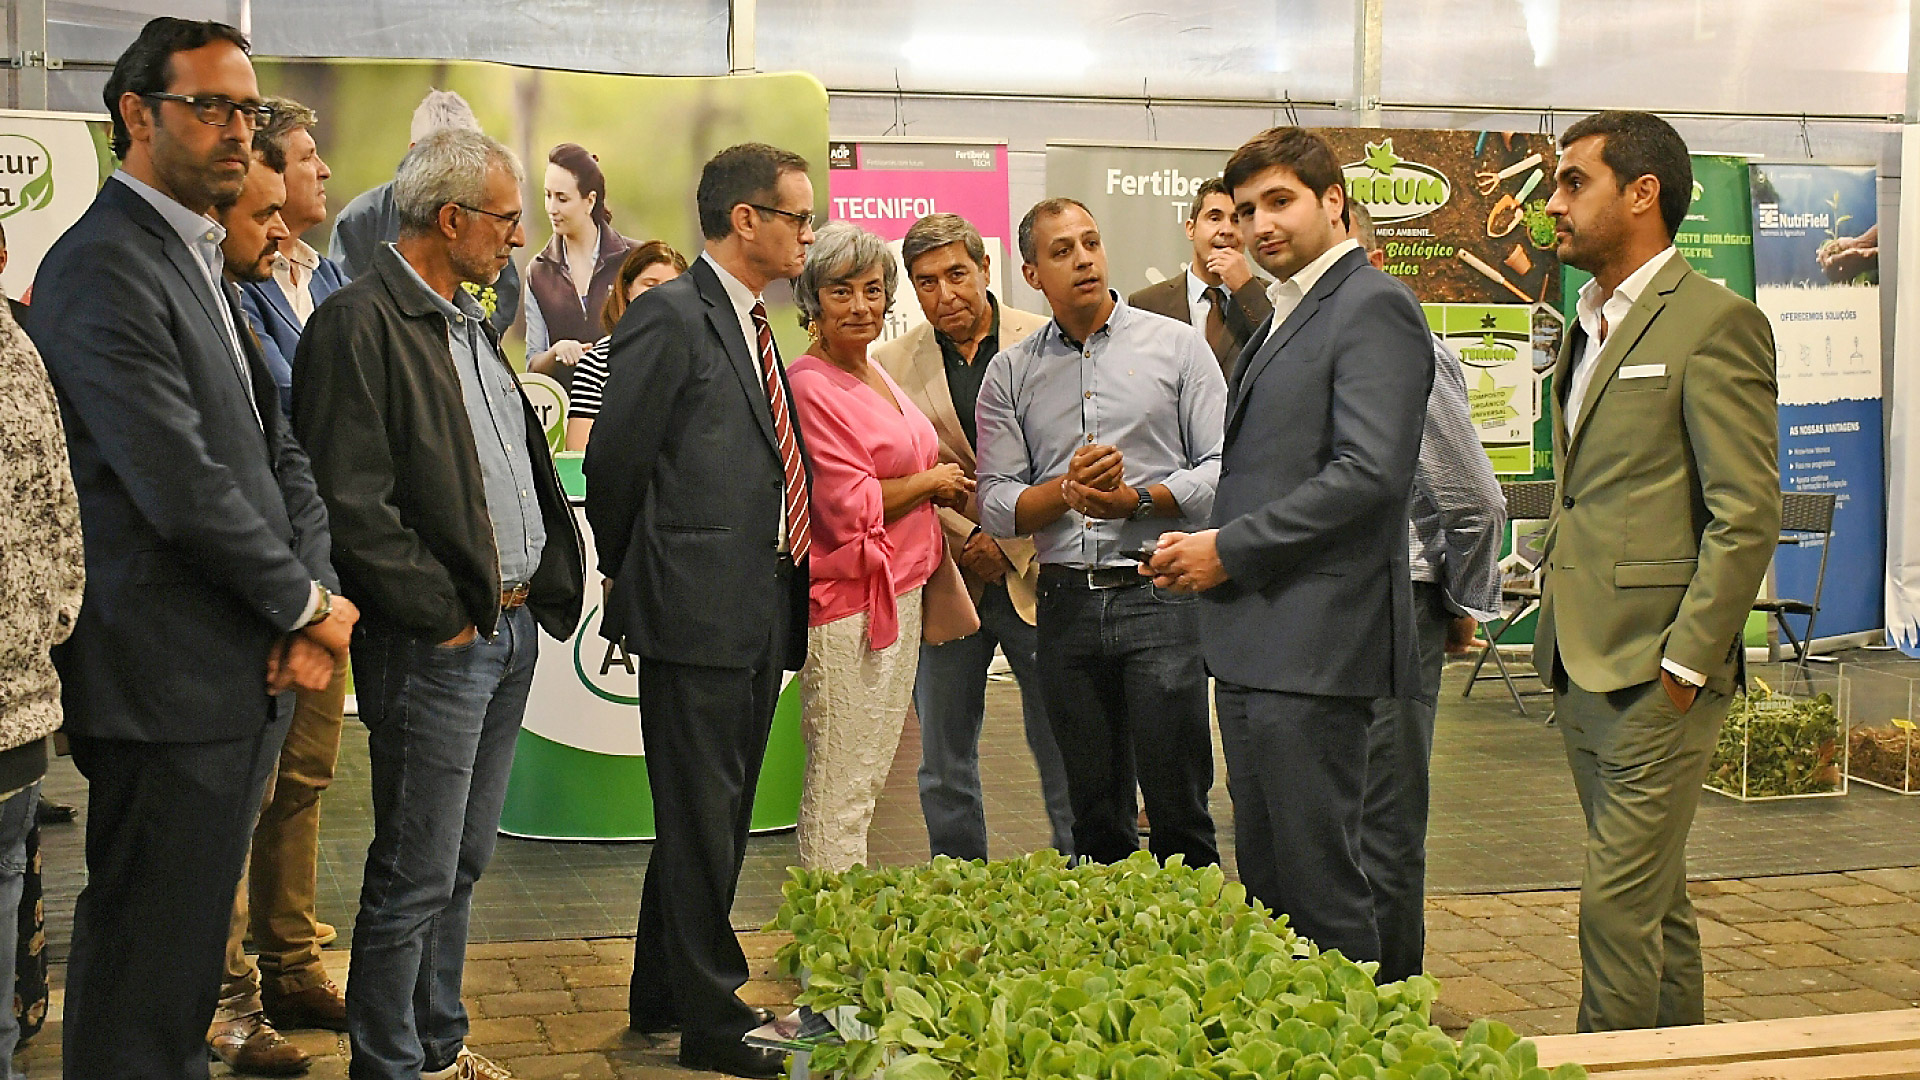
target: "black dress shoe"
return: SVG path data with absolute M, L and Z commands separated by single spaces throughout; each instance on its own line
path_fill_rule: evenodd
M 678 1019 L 645 1017 L 630 1020 L 630 1028 L 642 1034 L 653 1035 L 677 1032 L 682 1028 Z M 752 1007 L 753 1021 L 750 1030 L 772 1022 L 777 1017 L 772 1010 L 761 1007 Z
M 708 1047 L 681 1045 L 678 1060 L 682 1066 L 691 1069 L 713 1071 L 756 1080 L 772 1080 L 782 1074 L 787 1056 L 785 1051 L 759 1048 L 739 1042 Z

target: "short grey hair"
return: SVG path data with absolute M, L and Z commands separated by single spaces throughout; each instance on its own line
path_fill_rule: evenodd
M 1350 235 L 1356 240 L 1363 251 L 1370 253 L 1378 249 L 1380 245 L 1375 227 L 1371 214 L 1363 204 L 1357 201 L 1349 201 Z
M 906 233 L 902 243 L 901 261 L 911 275 L 914 262 L 924 254 L 955 243 L 960 243 L 977 268 L 985 268 L 987 257 L 984 242 L 977 228 L 961 216 L 949 213 L 937 213 L 920 218 Z
M 819 229 L 808 251 L 804 266 L 793 285 L 794 299 L 799 308 L 801 325 L 810 329 L 821 315 L 820 290 L 873 270 L 876 265 L 881 268 L 883 285 L 888 297 L 886 310 L 890 309 L 898 278 L 897 263 L 886 242 L 872 232 L 846 222 L 832 222 Z
M 480 130 L 480 125 L 468 102 L 457 92 L 435 89 L 429 91 L 413 113 L 410 129 L 410 142 L 417 143 L 435 132 L 452 129 Z
M 518 157 L 502 143 L 474 129 L 446 129 L 426 136 L 413 147 L 401 163 L 391 189 L 403 234 L 417 234 L 434 230 L 441 207 L 453 202 L 476 206 L 483 197 L 489 168 L 497 166 L 511 174 L 516 188 L 524 186 L 525 174 Z

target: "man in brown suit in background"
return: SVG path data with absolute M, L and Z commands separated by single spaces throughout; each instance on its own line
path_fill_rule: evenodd
M 982 629 L 966 638 L 938 646 L 922 645 L 914 702 L 923 735 L 919 787 L 932 855 L 984 860 L 988 854 L 978 755 L 988 665 L 998 644 L 1020 684 L 1026 735 L 1037 764 L 1055 848 L 1072 855 L 1072 815 L 1061 756 L 1037 686 L 1034 589 L 1039 567 L 1030 538 L 996 540 L 980 530 L 976 504 L 964 511 L 938 510 L 946 537 L 979 610 Z M 1018 342 L 1048 322 L 1045 317 L 1001 305 L 988 289 L 990 260 L 977 228 L 955 214 L 936 214 L 919 219 L 902 240 L 902 260 L 927 322 L 874 349 L 873 355 L 935 426 L 942 462 L 958 463 L 970 479 L 975 475 L 975 402 L 989 361 L 1003 347 Z
M 1258 326 L 1274 310 L 1266 292 L 1267 282 L 1254 275 L 1234 218 L 1232 199 L 1219 178 L 1211 178 L 1202 183 L 1190 208 L 1185 230 L 1192 247 L 1192 261 L 1183 274 L 1140 290 L 1128 297 L 1127 304 L 1193 325 L 1202 331 L 1230 382 L 1236 360 Z

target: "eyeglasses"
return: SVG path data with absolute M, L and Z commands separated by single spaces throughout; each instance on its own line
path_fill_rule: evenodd
M 208 126 L 225 127 L 231 123 L 236 113 L 245 117 L 251 130 L 259 130 L 271 122 L 275 110 L 265 103 L 242 103 L 217 95 L 190 96 L 152 91 L 141 96 L 148 99 L 180 102 L 189 106 L 198 121 Z
M 518 228 L 522 220 L 522 212 L 517 212 L 509 215 L 497 213 L 467 204 L 457 202 L 453 204 L 470 212 L 487 216 L 507 223 L 509 231 Z
M 795 223 L 796 228 L 801 229 L 816 228 L 821 223 L 813 211 L 801 212 L 796 212 L 758 204 L 745 203 L 751 208 L 764 213 L 786 218 Z

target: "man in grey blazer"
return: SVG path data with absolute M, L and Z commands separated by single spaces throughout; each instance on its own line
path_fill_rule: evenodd
M 1234 153 L 1224 174 L 1249 251 L 1277 279 L 1269 294 L 1276 310 L 1239 359 L 1231 391 L 1213 530 L 1163 534 L 1148 570 L 1163 587 L 1202 592 L 1202 643 L 1208 668 L 1217 680 L 1216 703 L 1234 810 L 1239 873 L 1253 899 L 1288 917 L 1298 933 L 1356 960 L 1378 960 L 1380 944 L 1359 842 L 1372 700 L 1412 693 L 1415 645 L 1408 541 L 1409 499 L 1434 364 L 1426 320 L 1409 292 L 1378 269 L 1345 233 L 1348 218 L 1339 166 L 1324 139 L 1296 127 L 1264 131 Z

